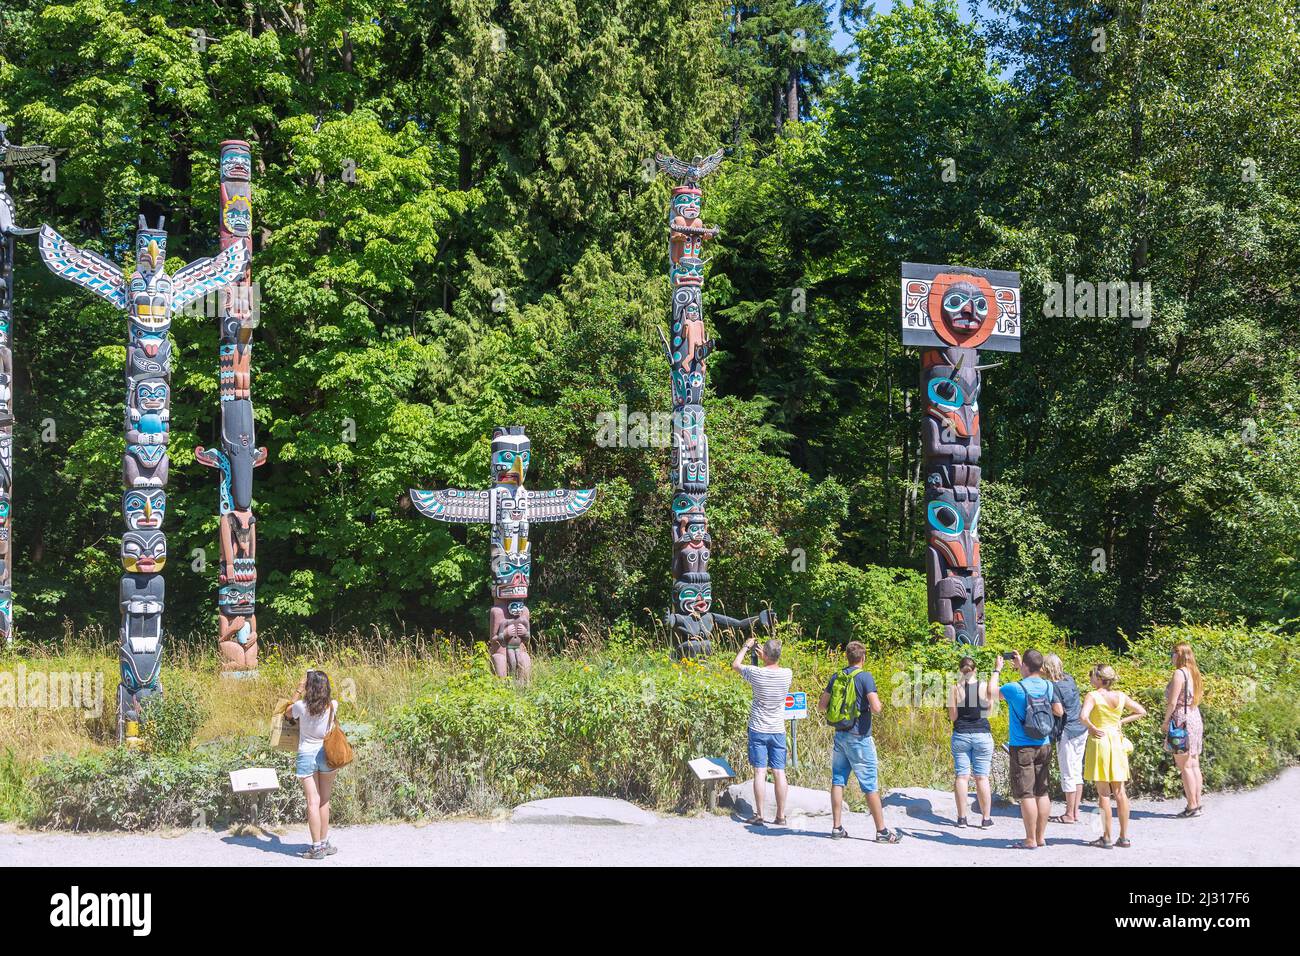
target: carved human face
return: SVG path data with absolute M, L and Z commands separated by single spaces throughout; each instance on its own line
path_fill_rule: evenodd
M 531 568 L 531 559 L 528 553 L 515 553 L 500 552 L 492 554 L 491 563 L 491 571 L 494 581 L 494 596 L 500 600 L 522 600 L 527 598 Z
M 996 327 L 999 311 L 992 287 L 986 278 L 955 273 L 944 273 L 935 277 L 931 285 L 927 306 L 930 319 L 936 334 L 943 340 L 953 345 L 975 348 L 987 340 Z
M 124 569 L 131 573 L 152 573 L 161 571 L 165 565 L 167 556 L 167 547 L 165 535 L 160 531 L 126 531 L 123 536 L 121 547 L 121 556 Z
M 674 190 L 672 201 L 673 215 L 675 219 L 679 217 L 688 221 L 696 220 L 700 217 L 702 207 L 701 202 L 702 192 L 698 189 L 687 187 L 680 187 Z
M 675 603 L 679 613 L 697 617 L 709 612 L 711 605 L 711 584 L 707 583 L 699 584 L 684 582 L 679 582 L 674 585 Z

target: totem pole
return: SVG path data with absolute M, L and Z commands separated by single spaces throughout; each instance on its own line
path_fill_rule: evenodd
M 54 154 L 54 149 L 42 146 L 16 146 L 7 140 L 7 126 L 0 124 L 0 635 L 7 646 L 13 640 L 12 606 L 12 511 L 14 396 L 12 341 L 13 330 L 15 237 L 36 234 L 39 229 L 23 229 L 16 226 L 16 208 L 6 188 L 4 174 L 7 169 L 40 162 Z
M 168 552 L 163 526 L 169 465 L 168 458 L 171 352 L 168 335 L 172 314 L 194 300 L 223 288 L 243 274 L 247 265 L 247 248 L 236 243 L 216 257 L 196 260 L 169 276 L 164 269 L 167 238 L 164 218 L 152 229 L 141 214 L 136 239 L 136 266 L 128 282 L 122 269 L 100 255 L 74 246 L 46 224 L 41 227 L 38 241 L 41 257 L 53 273 L 98 295 L 128 314 L 128 328 L 122 510 L 125 527 L 121 543 L 122 575 L 119 596 L 122 618 L 119 654 L 118 724 L 119 742 L 136 747 L 144 701 L 161 691 L 160 676 L 165 583 L 162 573 Z
M 252 470 L 267 461 L 267 448 L 256 446 L 251 391 L 252 332 L 258 320 L 254 317 L 251 276 L 252 242 L 251 155 L 246 141 L 225 141 L 220 146 L 220 241 L 223 252 L 237 246 L 244 249 L 246 266 L 236 281 L 221 292 L 219 363 L 221 448 L 195 448 L 195 457 L 200 463 L 219 470 L 219 539 L 221 558 L 218 580 L 219 648 L 223 657 L 223 671 L 237 675 L 257 668 L 257 628 L 255 612 L 256 566 L 256 520 L 252 510 Z
M 1019 273 L 910 263 L 902 264 L 902 344 L 923 347 L 920 382 L 925 404 L 922 439 L 927 531 L 928 616 L 942 626 L 945 638 L 958 644 L 984 645 L 984 584 L 981 572 L 978 535 L 981 438 L 978 401 L 981 383 L 978 349 L 1020 352 Z
M 708 570 L 711 542 L 705 510 L 709 483 L 709 454 L 704 415 L 705 361 L 716 345 L 706 334 L 702 313 L 703 243 L 717 236 L 719 229 L 703 225 L 700 181 L 719 167 L 725 152 L 721 149 L 707 157 L 698 156 L 689 164 L 667 155 L 656 155 L 657 166 L 681 184 L 673 189 L 668 217 L 672 323 L 672 344 L 660 331 L 670 369 L 673 404 L 672 448 L 674 580 L 673 606 L 663 620 L 676 642 L 674 658 L 710 655 L 715 627 L 735 628 L 751 632 L 760 626 L 771 628 L 774 617 L 770 609 L 743 620 L 712 612 L 711 580 Z
M 494 671 L 499 678 L 517 674 L 520 680 L 527 681 L 532 667 L 527 645 L 531 632 L 531 619 L 527 605 L 531 568 L 529 523 L 568 521 L 586 512 L 595 501 L 596 489 L 529 491 L 524 486 L 531 453 L 530 441 L 521 426 L 494 429 L 491 445 L 492 488 L 485 491 L 440 490 L 434 491 L 410 490 L 411 501 L 424 516 L 447 523 L 485 523 L 491 525 L 491 569 L 494 604 L 489 614 L 488 643 Z

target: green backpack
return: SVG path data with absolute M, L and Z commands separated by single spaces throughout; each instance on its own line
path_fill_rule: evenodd
M 848 671 L 839 670 L 833 678 L 830 690 L 830 699 L 826 713 L 827 722 L 838 731 L 847 731 L 853 728 L 861 712 L 861 702 L 857 695 L 856 675 L 864 669 L 856 666 Z

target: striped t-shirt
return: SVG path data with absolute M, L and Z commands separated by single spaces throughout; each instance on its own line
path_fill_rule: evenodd
M 791 669 L 779 667 L 759 667 L 747 665 L 741 669 L 742 677 L 753 687 L 753 701 L 750 714 L 749 729 L 759 733 L 785 733 L 784 711 L 785 698 L 788 694 L 793 675 Z

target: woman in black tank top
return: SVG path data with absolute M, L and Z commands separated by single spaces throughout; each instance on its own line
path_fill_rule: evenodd
M 960 662 L 961 674 L 948 699 L 948 712 L 953 725 L 951 747 L 954 764 L 954 794 L 957 810 L 957 827 L 965 827 L 969 793 L 969 778 L 974 775 L 978 802 L 984 828 L 992 826 L 990 774 L 993 742 L 989 720 L 992 695 L 987 685 L 978 679 L 973 658 L 965 657 Z

